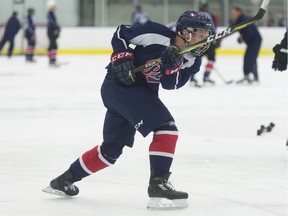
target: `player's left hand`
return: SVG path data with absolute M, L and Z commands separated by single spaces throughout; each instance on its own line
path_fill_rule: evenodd
M 287 53 L 282 52 L 280 51 L 282 47 L 280 47 L 282 46 L 278 44 L 274 46 L 273 51 L 275 54 L 275 56 L 272 64 L 272 68 L 275 70 L 277 70 L 282 71 L 287 69 Z
M 165 74 L 168 75 L 179 72 L 180 69 L 183 64 L 183 55 L 179 54 L 179 48 L 176 46 L 171 45 L 165 49 L 162 53 L 161 56 L 161 60 L 162 64 L 165 69 Z

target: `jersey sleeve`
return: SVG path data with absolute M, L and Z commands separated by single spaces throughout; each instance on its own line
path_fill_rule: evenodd
M 280 44 L 282 48 L 287 49 L 288 48 L 287 45 L 287 30 L 285 34 L 284 33 L 284 38 L 282 40 Z
M 163 75 L 160 80 L 161 84 L 163 88 L 169 90 L 181 88 L 183 86 L 188 82 L 191 76 L 195 74 L 200 70 L 201 62 L 201 58 L 199 57 L 195 57 L 190 54 L 186 53 L 188 54 L 184 54 L 185 61 L 180 71 L 177 73 L 169 75 Z

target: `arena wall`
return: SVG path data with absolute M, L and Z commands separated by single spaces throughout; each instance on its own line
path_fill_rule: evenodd
M 108 54 L 112 52 L 111 43 L 111 38 L 113 34 L 117 27 L 63 27 L 61 33 L 61 35 L 58 41 L 59 50 L 58 51 L 59 54 Z M 263 39 L 260 54 L 263 55 L 273 55 L 272 49 L 275 44 L 280 42 L 286 30 L 285 28 L 277 27 L 259 27 Z M 237 39 L 239 37 L 239 33 L 236 33 L 227 37 L 222 40 L 221 47 L 217 51 L 218 54 L 223 55 L 240 55 L 244 53 L 245 49 L 245 44 L 238 44 Z M 46 50 L 48 45 L 48 40 L 45 27 L 38 27 L 36 32 L 37 34 L 37 39 L 36 54 L 46 54 Z M 20 54 L 24 52 L 26 44 L 26 42 L 23 38 L 23 32 L 19 32 L 15 40 L 15 54 Z M 218 29 L 218 33 L 226 28 L 222 27 Z M 6 43 L 5 49 L 7 49 L 7 45 Z

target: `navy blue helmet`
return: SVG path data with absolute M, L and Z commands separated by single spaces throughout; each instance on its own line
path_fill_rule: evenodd
M 211 19 L 205 14 L 206 13 L 189 10 L 190 11 L 185 11 L 179 18 L 176 23 L 176 32 L 180 32 L 187 28 L 188 31 L 192 31 L 195 29 L 205 29 L 210 30 L 212 26 L 212 22 Z
M 185 11 L 179 18 L 176 23 L 176 31 L 180 36 L 182 35 L 182 31 L 185 29 L 193 34 L 195 32 L 200 29 L 209 31 L 209 36 L 212 32 L 212 20 L 208 17 L 206 13 L 189 10 L 190 11 Z M 193 50 L 190 51 L 190 53 L 196 56 L 200 56 L 201 55 L 209 48 L 210 44 L 211 43 L 207 43 L 202 46 Z M 188 39 L 186 39 L 182 38 L 187 41 L 187 46 L 189 46 L 188 43 L 193 35 Z
M 188 31 L 192 31 L 195 29 L 205 29 L 210 30 L 212 26 L 212 22 L 211 20 L 205 13 L 196 11 L 188 10 L 190 11 L 185 11 L 179 18 L 177 21 L 176 26 L 176 31 L 179 32 L 183 31 L 183 29 L 187 29 Z

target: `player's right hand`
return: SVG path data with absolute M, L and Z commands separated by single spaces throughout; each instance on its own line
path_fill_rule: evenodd
M 168 47 L 162 52 L 161 56 L 161 60 L 162 64 L 165 69 L 165 74 L 168 75 L 179 72 L 180 69 L 183 64 L 183 55 L 179 54 L 179 48 L 176 46 L 169 45 L 171 46 Z
M 127 86 L 131 86 L 134 82 L 134 78 L 132 74 L 131 74 L 133 69 L 135 68 L 134 63 L 134 57 L 133 52 L 132 52 L 129 50 L 124 50 L 126 51 L 114 52 L 111 56 L 112 72 L 112 76 L 120 85 Z
M 272 64 L 272 68 L 275 70 L 277 70 L 282 71 L 287 69 L 287 53 L 281 52 L 281 48 L 282 48 L 280 44 L 278 44 L 274 46 L 273 51 L 275 54 L 275 56 Z

